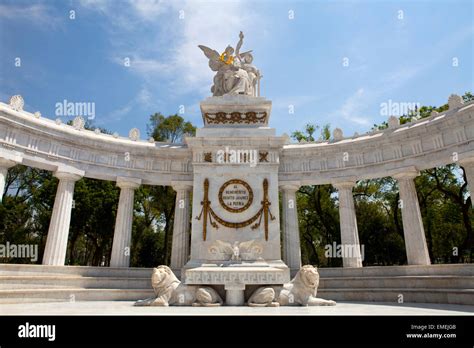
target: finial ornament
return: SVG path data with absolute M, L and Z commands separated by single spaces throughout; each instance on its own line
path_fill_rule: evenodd
M 131 141 L 136 141 L 140 139 L 140 132 L 138 128 L 132 128 L 129 133 L 129 139 L 133 140 Z
M 15 95 L 11 97 L 9 101 L 9 104 L 12 109 L 16 111 L 22 111 L 24 106 L 24 101 L 21 95 Z
M 73 121 L 73 126 L 76 130 L 80 130 L 84 129 L 85 125 L 85 121 L 83 117 L 81 116 L 76 116 Z

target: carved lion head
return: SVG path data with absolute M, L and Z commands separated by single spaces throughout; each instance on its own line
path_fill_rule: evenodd
M 302 267 L 301 267 L 300 271 L 296 274 L 295 280 L 298 279 L 305 287 L 317 290 L 317 289 L 319 285 L 319 274 L 316 268 L 311 265 L 306 265 Z
M 154 269 L 152 274 L 151 283 L 156 295 L 159 296 L 168 286 L 170 284 L 176 281 L 180 282 L 179 281 L 172 271 L 168 266 L 159 266 Z

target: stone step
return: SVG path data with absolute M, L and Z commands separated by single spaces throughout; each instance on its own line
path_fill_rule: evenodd
M 72 275 L 88 277 L 126 277 L 150 278 L 152 273 L 152 268 L 123 268 L 101 267 L 79 266 L 51 266 L 41 265 L 19 264 L 0 264 L 0 276 L 15 275 Z
M 430 275 L 447 275 L 470 276 L 474 276 L 474 264 L 436 264 L 427 266 L 415 265 L 391 266 L 375 266 L 356 268 L 318 268 L 321 278 L 338 277 L 345 277 L 384 276 L 388 277 L 395 276 L 410 276 L 421 275 L 425 276 Z
M 371 267 L 361 268 L 319 268 L 321 278 L 318 296 L 339 301 L 374 301 L 398 303 L 399 295 L 402 293 L 404 302 L 416 302 L 466 304 L 474 304 L 474 265 L 464 264 L 460 265 L 406 266 Z M 69 266 L 52 266 L 0 264 L 0 303 L 60 301 L 70 301 L 72 294 L 75 301 L 120 300 L 128 300 L 133 301 L 153 296 L 150 281 L 152 269 Z
M 455 304 L 474 305 L 474 289 L 437 289 L 425 288 L 407 289 L 385 288 L 349 288 L 343 289 L 325 288 L 317 291 L 317 297 L 339 301 L 374 302 L 384 302 L 399 303 L 400 295 L 403 295 L 403 303 L 432 303 Z
M 320 289 L 329 288 L 441 288 L 464 289 L 474 289 L 474 276 L 458 276 L 436 275 L 432 275 L 428 276 L 411 276 L 359 277 L 329 277 L 321 278 L 319 287 Z
M 19 276 L 0 276 L 0 289 L 28 289 L 49 288 L 53 289 L 58 288 L 91 288 L 114 289 L 140 289 L 151 288 L 151 281 L 150 277 L 142 278 L 110 277 L 89 277 L 62 275 L 41 275 L 37 276 L 27 275 L 23 275 Z
M 440 275 L 474 276 L 474 264 L 442 264 L 438 265 L 421 266 L 415 265 L 410 266 L 406 265 L 402 266 L 374 266 L 358 268 L 317 268 L 322 278 L 341 277 L 368 277 L 383 276 L 387 277 L 391 276 Z M 79 266 L 53 266 L 22 264 L 0 264 L 0 275 L 42 274 L 43 275 L 68 274 L 95 277 L 150 277 L 152 272 L 152 268 L 121 268 L 101 267 Z
M 85 301 L 134 301 L 155 296 L 152 289 L 88 289 L 78 288 L 56 289 L 47 288 L 49 289 L 31 289 L 27 290 L 23 289 L 9 290 L 0 290 L 0 304 L 11 303 L 42 302 L 62 302 Z
M 11 289 L 52 288 L 106 288 L 129 289 L 144 288 L 151 287 L 151 282 L 150 278 L 102 277 L 87 277 L 63 275 L 50 275 L 42 276 L 23 275 L 19 276 L 0 276 L 0 289 Z M 474 289 L 474 277 L 460 276 L 400 276 L 398 277 L 363 277 L 321 278 L 319 288 L 399 288 L 433 288 Z

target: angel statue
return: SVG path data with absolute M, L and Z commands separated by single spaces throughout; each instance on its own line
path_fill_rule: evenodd
M 252 64 L 253 58 L 252 51 L 240 52 L 243 42 L 244 35 L 242 30 L 239 35 L 239 40 L 236 46 L 235 53 L 232 46 L 228 45 L 222 54 L 208 47 L 201 45 L 198 46 L 209 60 L 209 66 L 211 70 L 217 72 L 213 79 L 214 85 L 210 88 L 214 96 L 222 96 L 228 94 L 240 94 L 252 96 L 256 96 L 260 95 L 260 80 L 262 77 L 259 70 Z

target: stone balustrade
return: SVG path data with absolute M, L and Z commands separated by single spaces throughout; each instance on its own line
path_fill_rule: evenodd
M 354 178 L 358 180 L 378 178 L 392 176 L 404 168 L 413 166 L 420 170 L 428 169 L 452 163 L 459 163 L 474 156 L 474 101 L 465 106 L 407 124 L 401 125 L 355 137 L 329 141 L 309 143 L 292 144 L 284 146 L 280 160 L 280 171 L 279 178 L 280 182 L 289 181 L 300 181 L 302 185 L 314 185 L 329 184 L 349 178 Z

